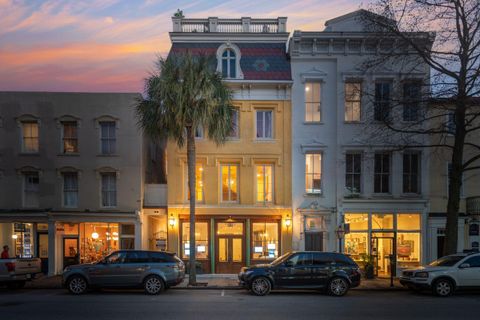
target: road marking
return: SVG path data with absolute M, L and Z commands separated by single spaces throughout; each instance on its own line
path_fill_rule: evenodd
M 225 290 L 222 290 L 221 293 L 222 298 L 225 294 Z

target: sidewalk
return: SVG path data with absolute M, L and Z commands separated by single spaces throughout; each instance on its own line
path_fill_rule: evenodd
M 238 285 L 238 279 L 236 274 L 200 274 L 196 276 L 199 286 L 193 287 L 188 285 L 188 274 L 182 283 L 172 288 L 173 289 L 193 289 L 197 290 L 214 289 L 219 289 L 230 290 L 241 289 Z M 394 281 L 394 286 L 390 288 L 390 279 L 384 278 L 377 278 L 369 280 L 363 278 L 360 286 L 351 290 L 374 291 L 380 291 L 405 290 L 405 289 L 396 278 Z M 25 288 L 30 289 L 58 289 L 62 288 L 61 283 L 61 276 L 52 276 L 50 277 L 42 275 L 32 281 L 26 283 Z

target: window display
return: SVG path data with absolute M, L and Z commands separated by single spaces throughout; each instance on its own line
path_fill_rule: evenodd
M 208 259 L 208 248 L 209 244 L 208 237 L 208 222 L 195 222 L 195 234 L 196 256 L 197 259 Z M 182 223 L 182 248 L 181 253 L 183 259 L 188 259 L 190 252 L 190 225 L 187 221 Z
M 252 259 L 273 259 L 277 257 L 279 252 L 279 224 L 276 222 L 253 222 L 252 225 Z
M 81 244 L 80 242 L 81 259 L 82 263 L 87 263 L 97 261 L 114 251 L 119 249 L 119 233 L 118 224 L 100 223 L 80 223 L 80 232 Z
M 368 232 L 360 233 L 355 233 L 349 233 L 345 235 L 345 253 L 351 256 L 352 259 L 356 261 L 362 261 L 362 256 L 368 254 Z

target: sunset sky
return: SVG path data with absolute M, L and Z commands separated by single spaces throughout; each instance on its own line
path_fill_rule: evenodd
M 0 91 L 74 91 L 111 92 L 142 92 L 143 80 L 152 68 L 156 55 L 167 53 L 170 47 L 168 32 L 172 29 L 171 16 L 179 7 L 187 18 L 205 18 L 211 16 L 234 18 L 249 16 L 255 18 L 288 16 L 288 31 L 296 29 L 307 30 L 323 30 L 324 21 L 360 8 L 362 0 L 312 0 L 302 1 L 280 0 L 271 1 L 249 0 L 238 1 L 126 0 L 0 0 Z

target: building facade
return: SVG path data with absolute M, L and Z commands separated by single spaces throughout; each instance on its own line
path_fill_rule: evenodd
M 118 93 L 53 93 L 31 92 L 0 92 L 0 191 L 0 243 L 10 245 L 12 256 L 27 257 L 33 256 L 42 258 L 42 270 L 49 274 L 58 274 L 69 264 L 93 262 L 115 249 L 142 249 L 142 228 L 148 229 L 148 222 L 142 225 L 143 183 L 142 134 L 137 128 L 134 112 L 134 104 L 140 94 Z
M 240 266 L 270 261 L 291 249 L 291 122 L 290 89 L 291 83 L 290 66 L 286 53 L 287 40 L 289 35 L 286 31 L 286 18 L 270 19 L 220 19 L 216 18 L 200 19 L 189 19 L 173 17 L 173 32 L 169 33 L 173 45 L 169 54 L 180 54 L 188 52 L 195 54 L 203 53 L 214 57 L 217 70 L 234 92 L 233 98 L 235 107 L 234 128 L 227 142 L 219 147 L 207 139 L 207 133 L 202 130 L 197 131 L 196 148 L 197 159 L 196 170 L 196 251 L 200 272 L 211 273 L 237 273 Z M 168 247 L 186 261 L 189 257 L 189 213 L 187 179 L 186 148 L 179 149 L 174 142 L 169 142 L 167 148 L 169 238 Z
M 363 11 L 359 10 L 327 21 L 325 30 L 320 32 L 295 31 L 289 42 L 293 81 L 292 94 L 292 166 L 293 248 L 300 250 L 338 250 L 351 255 L 354 260 L 361 262 L 365 255 L 373 255 L 376 275 L 388 275 L 391 271 L 420 264 L 426 261 L 426 232 L 428 212 L 429 172 L 419 168 L 428 168 L 428 157 L 423 150 L 395 151 L 386 142 L 374 141 L 368 128 L 374 127 L 379 105 L 388 106 L 395 87 L 419 80 L 424 81 L 429 78 L 429 68 L 421 65 L 414 74 L 402 74 L 394 67 L 366 71 L 361 69 L 362 63 L 378 55 L 384 44 L 375 39 L 362 22 Z M 343 226 L 348 228 L 343 238 Z M 395 261 L 390 260 L 391 255 L 396 257 Z

